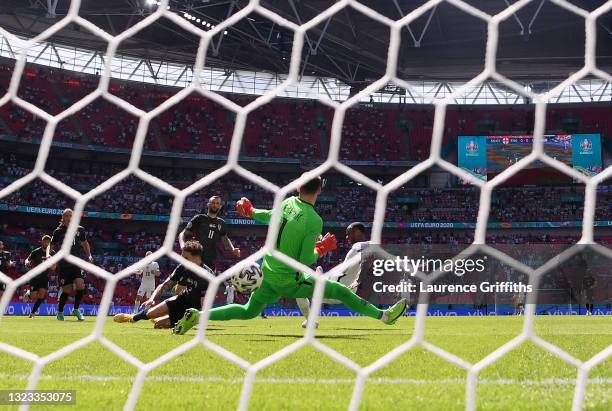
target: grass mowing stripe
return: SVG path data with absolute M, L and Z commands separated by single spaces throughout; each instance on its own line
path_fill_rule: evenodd
M 540 380 L 486 379 L 479 380 L 478 383 L 486 385 L 562 385 L 575 384 L 576 379 L 568 379 L 554 378 Z M 159 382 L 193 382 L 243 384 L 244 378 L 196 377 L 155 376 L 146 377 L 146 381 Z M 255 380 L 256 383 L 289 384 L 313 383 L 320 384 L 353 384 L 356 379 L 327 379 L 305 378 L 260 378 Z M 367 380 L 368 383 L 379 384 L 464 384 L 466 380 L 459 378 L 433 380 L 415 379 L 387 378 L 373 378 Z M 58 376 L 42 375 L 40 380 L 53 380 L 74 381 L 78 380 L 99 381 L 133 381 L 134 377 L 97 375 L 63 376 Z M 612 378 L 597 378 L 588 380 L 588 384 L 612 384 Z M 29 375 L 20 375 L 0 374 L 0 379 L 5 379 L 27 380 Z

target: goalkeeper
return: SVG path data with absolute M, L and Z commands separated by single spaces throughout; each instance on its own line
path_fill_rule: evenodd
M 322 219 L 314 209 L 314 205 L 321 191 L 322 185 L 321 177 L 316 177 L 298 188 L 299 197 L 290 197 L 282 202 L 281 222 L 277 240 L 277 250 L 309 267 L 321 257 L 336 248 L 336 237 L 328 233 L 321 239 L 317 241 L 322 229 Z M 270 255 L 266 255 L 263 260 L 262 268 L 264 275 L 262 286 L 253 292 L 248 302 L 244 305 L 232 304 L 210 310 L 210 321 L 223 321 L 237 319 L 251 319 L 257 317 L 268 304 L 276 303 L 281 297 L 296 298 L 311 298 L 314 292 L 315 280 L 310 276 L 300 272 Z M 358 296 L 343 284 L 333 281 L 325 281 L 324 297 L 338 300 L 351 310 L 360 314 L 380 320 L 389 325 L 393 324 L 405 312 L 406 300 L 402 299 L 387 310 L 381 310 Z M 260 222 L 268 224 L 272 216 L 272 210 L 254 209 L 250 201 L 245 197 L 237 202 L 237 212 L 244 217 L 251 217 Z M 195 309 L 188 309 L 182 319 L 178 321 L 174 329 L 174 334 L 183 334 L 197 324 L 200 312 Z

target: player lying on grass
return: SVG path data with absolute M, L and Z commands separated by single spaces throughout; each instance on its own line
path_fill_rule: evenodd
M 321 240 L 316 241 L 322 230 L 322 220 L 313 207 L 321 192 L 322 184 L 321 178 L 317 177 L 298 188 L 299 197 L 290 197 L 282 202 L 280 227 L 277 238 L 277 250 L 307 266 L 313 265 L 321 257 L 336 248 L 336 238 L 328 232 Z M 261 286 L 251 294 L 249 301 L 244 305 L 232 304 L 212 309 L 210 313 L 210 321 L 256 318 L 268 304 L 276 303 L 281 297 L 296 298 L 308 298 L 313 296 L 315 281 L 311 276 L 301 273 L 270 255 L 266 255 L 263 260 L 262 268 L 264 276 Z M 387 324 L 393 324 L 404 312 L 407 305 L 404 298 L 389 309 L 383 311 L 359 297 L 343 284 L 335 281 L 325 281 L 324 297 L 338 300 L 351 310 L 363 315 L 380 320 Z M 243 198 L 237 202 L 237 212 L 244 217 L 251 217 L 260 222 L 268 224 L 272 216 L 272 210 L 264 210 L 254 209 L 249 199 Z M 197 324 L 200 312 L 195 309 L 189 309 L 174 328 L 174 333 L 183 334 Z
M 114 316 L 113 321 L 120 323 L 129 322 L 133 323 L 142 320 L 159 320 L 155 322 L 156 328 L 169 328 L 175 325 L 188 308 L 200 309 L 202 298 L 206 291 L 208 282 L 180 264 L 169 277 L 161 284 L 157 287 L 149 299 L 141 305 L 145 309 L 136 315 L 121 313 Z M 181 255 L 188 260 L 210 271 L 210 269 L 202 264 L 202 245 L 193 239 L 184 243 Z M 154 306 L 157 297 L 167 290 L 171 289 L 180 279 L 186 284 L 186 288 L 179 294 L 167 299 Z

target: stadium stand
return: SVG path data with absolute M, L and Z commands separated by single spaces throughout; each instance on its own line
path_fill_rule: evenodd
M 377 162 L 402 160 L 409 161 L 422 160 L 428 156 L 434 113 L 431 106 L 381 105 L 362 105 L 348 109 L 343 128 L 343 140 L 340 155 L 341 160 L 362 160 L 366 152 L 369 159 Z M 322 159 L 326 157 L 333 112 L 329 107 L 315 101 L 277 99 L 249 114 L 241 155 L 256 157 L 273 157 L 305 160 Z M 227 155 L 233 130 L 234 114 L 202 96 L 192 95 L 170 109 L 162 113 L 154 120 L 144 147 L 149 150 L 216 155 Z M 130 148 L 137 128 L 137 119 L 103 99 L 97 99 L 75 115 L 59 123 L 55 133 L 56 141 L 112 147 Z M 463 108 L 450 106 L 446 114 L 444 152 L 452 154 L 456 135 L 504 134 L 529 134 L 533 128 L 533 108 L 528 106 Z M 27 101 L 44 95 L 42 108 L 51 113 L 59 113 L 92 90 L 98 80 L 93 76 L 54 70 L 41 66 L 33 66 L 25 73 L 20 84 L 20 95 Z M 548 108 L 546 131 L 550 133 L 596 132 L 606 136 L 612 135 L 612 118 L 609 114 L 609 107 L 602 105 L 584 106 L 561 105 Z M 16 136 L 21 142 L 40 138 L 45 124 L 15 105 L 0 106 L 0 133 Z M 114 82 L 111 88 L 112 93 L 149 110 L 175 91 L 171 88 L 122 82 Z M 8 88 L 12 67 L 0 64 L 0 88 Z M 251 100 L 246 97 L 226 96 L 243 105 Z

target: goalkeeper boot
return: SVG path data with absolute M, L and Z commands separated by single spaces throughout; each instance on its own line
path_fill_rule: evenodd
M 64 316 L 63 312 L 58 312 L 56 315 L 57 320 L 62 321 L 64 321 Z
M 84 321 L 84 318 L 81 312 L 77 309 L 73 309 L 71 313 L 71 315 L 75 316 L 76 317 L 78 321 Z
M 407 301 L 404 297 L 391 307 L 384 311 L 381 319 L 385 324 L 389 325 L 393 325 L 397 320 L 397 319 L 403 315 L 406 309 Z
M 199 317 L 200 313 L 197 309 L 191 308 L 186 310 L 184 316 L 178 321 L 173 329 L 173 334 L 182 335 L 195 326 L 198 322 Z
M 113 320 L 114 322 L 121 323 L 128 322 L 132 322 L 133 316 L 132 314 L 121 313 L 117 313 L 119 314 L 114 315 Z

